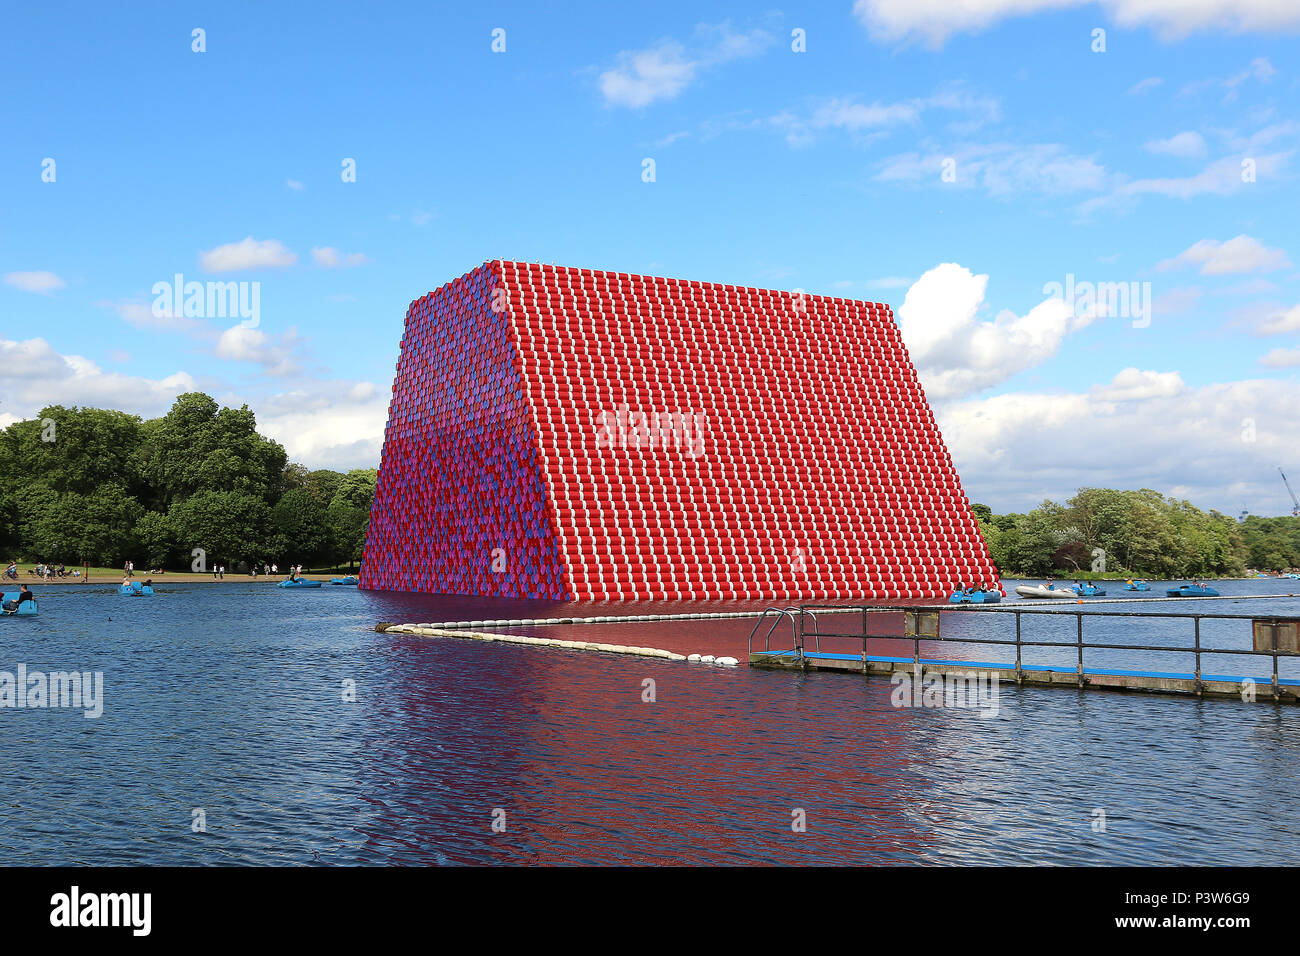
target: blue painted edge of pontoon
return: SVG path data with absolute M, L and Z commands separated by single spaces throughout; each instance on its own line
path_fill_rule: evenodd
M 1144 671 L 1105 668 L 1084 668 L 1083 675 L 1145 677 L 1150 678 L 1195 680 L 1195 675 L 1191 673 Z M 1014 664 L 950 659 L 921 659 L 920 664 L 924 666 L 942 665 L 1014 670 Z M 813 660 L 863 661 L 862 655 L 811 651 L 805 651 L 803 657 Z M 1259 684 L 1271 684 L 1271 678 L 1212 675 L 1203 675 L 1200 680 L 1239 683 L 1249 678 Z M 1022 669 L 1057 673 L 1078 674 L 1077 667 L 1057 665 L 1026 665 L 1022 663 Z M 867 661 L 878 663 L 913 663 L 913 658 L 875 655 L 867 655 Z M 769 657 L 795 657 L 798 653 L 794 650 L 754 652 Z M 1279 685 L 1300 686 L 1300 679 L 1279 678 Z

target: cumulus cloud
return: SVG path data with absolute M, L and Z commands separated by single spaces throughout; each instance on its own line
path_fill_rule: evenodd
M 1187 158 L 1198 158 L 1204 156 L 1206 152 L 1206 144 L 1200 133 L 1193 131 L 1184 131 L 1166 139 L 1153 140 L 1146 143 L 1146 148 L 1149 152 Z
M 1300 349 L 1287 349 L 1279 348 L 1270 351 L 1258 360 L 1261 365 L 1274 368 L 1283 368 L 1300 366 Z
M 947 0 L 855 0 L 854 14 L 876 40 L 887 42 L 916 40 L 937 49 L 953 34 L 979 32 L 1006 18 L 1094 5 L 1093 0 L 964 0 L 960 4 Z M 1126 27 L 1146 26 L 1155 29 L 1163 39 L 1175 39 L 1198 31 L 1267 32 L 1300 26 L 1300 7 L 1291 0 L 1159 0 L 1100 0 L 1099 5 L 1114 23 Z
M 321 383 L 310 388 L 277 394 L 260 403 L 258 409 L 259 430 L 284 445 L 291 459 L 315 468 L 345 469 L 378 466 L 388 410 L 389 392 L 369 382 Z
M 219 246 L 213 249 L 200 252 L 200 262 L 203 269 L 210 273 L 289 267 L 297 261 L 297 255 L 275 239 L 257 240 L 250 236 L 241 241 Z
M 5 283 L 21 290 L 36 293 L 48 293 L 64 287 L 65 283 L 59 276 L 52 272 L 46 271 L 20 271 L 7 273 L 2 277 Z
M 1102 402 L 1119 402 L 1171 397 L 1180 394 L 1186 387 L 1179 372 L 1143 371 L 1131 366 L 1119 372 L 1110 383 L 1093 387 L 1090 393 L 1091 397 Z
M 43 338 L 15 341 L 0 338 L 0 402 L 8 414 L 28 418 L 48 404 L 85 405 L 119 409 L 142 415 L 158 415 L 169 407 L 177 394 L 196 389 L 195 379 L 182 370 L 158 380 L 103 371 L 96 363 L 81 355 L 61 355 Z
M 311 251 L 312 256 L 317 265 L 323 268 L 347 268 L 361 265 L 367 262 L 367 258 L 364 254 L 356 253 L 345 254 L 332 247 L 314 247 Z
M 1300 403 L 1300 382 L 1259 379 L 1174 389 L 1181 378 L 1149 390 L 1149 395 L 1118 400 L 1105 385 L 1082 394 L 1023 392 L 949 403 L 935 409 L 942 431 L 969 495 L 1000 510 L 1026 510 L 1046 497 L 1062 500 L 1083 486 L 1150 488 L 1189 499 L 1198 505 L 1233 512 L 1245 505 L 1258 514 L 1281 514 L 1290 509 L 1274 467 L 1295 457 L 1295 433 L 1289 419 L 1275 411 Z M 1156 376 L 1177 373 L 1137 372 L 1153 383 Z
M 1259 334 L 1266 335 L 1284 334 L 1300 331 L 1300 304 L 1287 309 L 1278 309 L 1269 312 L 1258 325 L 1257 330 Z
M 1290 265 L 1283 250 L 1268 248 L 1257 239 L 1243 234 L 1226 241 L 1203 239 L 1173 258 L 1162 261 L 1157 267 L 1161 271 L 1196 265 L 1201 275 L 1227 275 L 1276 270 Z
M 957 263 L 944 263 L 923 274 L 908 292 L 898 312 L 900 330 L 929 397 L 941 400 L 964 397 L 1002 382 L 1021 371 L 1038 364 L 1055 354 L 1068 333 L 1079 326 L 1070 306 L 1060 298 L 1048 298 L 1022 317 L 1004 309 L 988 322 L 977 317 L 985 299 L 988 275 L 976 275 Z
M 761 29 L 737 32 L 727 23 L 697 27 L 695 40 L 691 48 L 674 39 L 665 39 L 647 49 L 620 52 L 616 65 L 599 73 L 597 84 L 607 105 L 640 108 L 657 101 L 675 99 L 705 70 L 727 62 L 760 54 L 775 42 L 773 35 Z
M 256 412 L 259 431 L 283 443 L 292 459 L 313 468 L 377 467 L 388 410 L 389 389 L 367 381 L 318 381 L 292 392 L 217 395 L 219 401 L 234 408 L 246 403 Z M 200 389 L 202 385 L 184 370 L 157 379 L 106 372 L 84 356 L 60 354 L 42 337 L 19 341 L 0 339 L 0 428 L 35 415 L 45 406 L 59 404 L 119 409 L 148 418 L 165 414 L 179 394 Z M 228 337 L 226 348 L 250 361 L 266 357 L 269 344 L 264 333 L 248 337 L 238 334 Z
M 297 339 L 296 330 L 292 329 L 279 338 L 273 337 L 260 329 L 246 327 L 241 324 L 227 329 L 218 337 L 213 353 L 224 360 L 248 362 L 262 366 L 269 376 L 287 376 L 300 370 L 292 358 Z

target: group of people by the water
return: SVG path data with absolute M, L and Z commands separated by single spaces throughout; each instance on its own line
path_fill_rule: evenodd
M 39 562 L 27 572 L 28 576 L 48 581 L 53 578 L 64 577 L 81 577 L 81 571 L 74 569 L 69 569 L 63 564 L 56 565 Z M 11 561 L 4 572 L 4 578 L 11 580 L 18 580 L 20 575 L 17 561 Z

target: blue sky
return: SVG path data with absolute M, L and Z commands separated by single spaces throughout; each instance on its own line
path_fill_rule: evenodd
M 969 494 L 1000 509 L 1022 509 L 1085 484 L 1154 488 L 1226 511 L 1289 512 L 1276 465 L 1299 471 L 1300 231 L 1296 226 L 1300 8 L 1288 0 L 1169 0 L 1154 15 L 1134 0 L 972 0 L 958 17 L 938 0 L 851 0 L 798 7 L 670 3 L 643 6 L 488 4 L 441 9 L 421 4 L 133 4 L 119 11 L 86 4 L 7 11 L 0 37 L 0 279 L 0 426 L 51 403 L 104 405 L 158 415 L 180 389 L 197 388 L 255 409 L 263 428 L 309 466 L 375 465 L 407 302 L 492 257 L 514 258 L 876 299 L 893 304 Z M 260 308 L 255 328 L 222 317 L 155 314 L 153 287 L 180 272 L 187 281 L 258 282 Z M 1128 310 L 1052 300 L 1045 287 L 1074 282 L 1138 284 Z M 504 30 L 505 52 L 492 52 L 495 28 Z M 355 183 L 340 174 L 355 159 Z

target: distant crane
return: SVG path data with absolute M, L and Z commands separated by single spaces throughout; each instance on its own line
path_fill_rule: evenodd
M 1288 481 L 1285 474 L 1279 466 L 1278 470 L 1293 501 L 1293 505 L 1292 516 L 1300 516 L 1300 499 L 1297 498 Z

